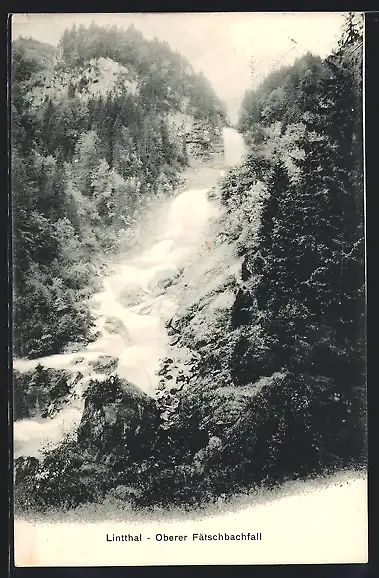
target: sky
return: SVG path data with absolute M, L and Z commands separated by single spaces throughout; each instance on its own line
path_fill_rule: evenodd
M 241 101 L 246 89 L 260 82 L 272 69 L 284 64 L 291 64 L 296 58 L 309 51 L 324 57 L 336 46 L 340 33 L 343 16 L 342 12 L 304 12 L 290 13 L 231 12 L 229 13 L 141 13 L 101 14 L 97 13 L 45 14 L 13 14 L 12 19 L 12 37 L 32 37 L 40 41 L 57 45 L 64 30 L 74 24 L 87 26 L 94 22 L 106 26 L 115 24 L 126 29 L 131 22 L 148 38 L 156 37 L 167 41 L 171 47 L 184 55 L 191 63 L 195 70 L 202 71 L 211 82 L 217 94 L 226 104 L 231 122 L 236 122 Z M 254 63 L 254 77 L 251 71 L 252 59 Z

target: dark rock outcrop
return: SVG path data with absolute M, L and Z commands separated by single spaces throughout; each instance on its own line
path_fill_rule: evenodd
M 25 457 L 24 456 L 17 458 L 14 462 L 14 468 L 15 482 L 18 483 L 31 476 L 34 476 L 38 471 L 40 463 L 38 459 L 34 457 Z
M 150 451 L 151 445 L 154 441 L 158 424 L 158 412 L 154 400 L 132 384 L 115 376 L 111 376 L 105 381 L 91 381 L 85 395 L 85 406 L 77 435 L 78 443 L 83 449 L 88 451 L 99 461 L 115 462 L 119 461 L 126 462 L 131 459 L 140 458 Z
M 13 379 L 14 401 L 14 419 L 18 419 L 29 418 L 37 416 L 45 417 L 52 414 L 59 409 L 64 401 L 70 393 L 72 387 L 75 381 L 75 376 L 67 371 L 59 369 L 45 368 L 41 365 L 37 365 L 35 369 L 22 373 L 16 370 L 14 372 Z

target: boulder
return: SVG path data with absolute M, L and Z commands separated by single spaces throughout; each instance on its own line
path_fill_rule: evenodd
M 78 430 L 78 443 L 84 448 L 96 448 L 99 458 L 103 459 L 107 454 L 115 453 L 122 459 L 138 455 L 139 457 L 150 450 L 155 437 L 158 425 L 158 412 L 155 401 L 131 383 L 116 376 L 112 376 L 104 381 L 92 380 L 85 393 L 85 407 Z
M 95 360 L 89 362 L 89 366 L 92 368 L 95 373 L 109 374 L 117 368 L 118 364 L 118 359 L 112 356 L 108 355 L 101 355 Z
M 38 416 L 44 417 L 53 405 L 59 408 L 63 401 L 69 394 L 71 388 L 72 374 L 62 369 L 45 368 L 39 364 L 35 369 L 22 373 L 14 370 L 14 378 L 13 382 L 14 390 L 14 419 L 28 418 Z
M 121 335 L 124 339 L 127 344 L 131 344 L 131 340 L 127 329 L 123 323 L 119 318 L 112 316 L 108 316 L 104 323 L 104 328 L 108 333 Z
M 23 456 L 18 458 L 14 462 L 15 483 L 19 483 L 27 477 L 34 476 L 37 472 L 40 466 L 39 460 L 34 457 L 25 457 Z
M 160 270 L 159 269 L 149 283 L 149 289 L 153 291 L 157 291 L 162 292 L 169 287 L 175 284 L 179 279 L 184 269 L 177 269 L 173 267 L 164 269 Z

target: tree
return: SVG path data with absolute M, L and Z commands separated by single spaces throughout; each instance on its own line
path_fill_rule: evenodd
M 101 157 L 101 145 L 100 140 L 96 131 L 91 130 L 81 134 L 76 144 L 73 161 L 75 182 L 79 190 L 86 196 L 91 197 L 92 195 L 92 185 L 93 175 L 99 164 Z
M 204 78 L 198 78 L 189 68 L 187 61 L 173 52 L 165 42 L 147 40 L 132 26 L 126 31 L 117 27 L 105 28 L 92 23 L 90 27 L 76 26 L 64 31 L 58 49 L 29 39 L 17 39 L 12 45 L 12 204 L 14 235 L 15 341 L 17 354 L 24 355 L 58 352 L 68 341 L 71 326 L 73 338 L 87 338 L 91 324 L 86 309 L 79 305 L 91 292 L 96 284 L 90 274 L 90 260 L 115 247 L 117 228 L 129 226 L 137 212 L 158 188 L 176 182 L 182 151 L 172 144 L 167 122 L 167 113 L 180 111 L 185 98 L 197 103 L 197 112 L 203 119 L 212 112 L 212 122 L 222 123 L 222 108 L 212 89 Z M 110 59 L 119 65 L 116 82 L 94 97 L 81 92 L 94 71 L 101 72 L 101 58 Z M 187 73 L 193 81 L 192 91 L 187 90 Z

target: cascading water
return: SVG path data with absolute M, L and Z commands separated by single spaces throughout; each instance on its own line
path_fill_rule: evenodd
M 196 188 L 186 190 L 167 203 L 166 219 L 162 227 L 157 226 L 155 242 L 145 248 L 139 255 L 124 259 L 103 279 L 103 290 L 91 298 L 91 303 L 97 316 L 97 328 L 101 336 L 79 353 L 68 353 L 50 356 L 34 360 L 14 360 L 14 368 L 20 371 L 32 369 L 39 363 L 46 367 L 65 369 L 75 373 L 80 371 L 83 377 L 74 387 L 68 405 L 53 418 L 17 420 L 14 425 L 14 436 L 15 458 L 21 455 L 39 457 L 41 449 L 47 443 L 53 444 L 59 442 L 66 432 L 73 430 L 80 422 L 84 403 L 82 394 L 91 376 L 95 378 L 106 377 L 93 373 L 90 362 L 105 354 L 118 358 L 117 374 L 133 383 L 151 396 L 155 395 L 158 379 L 156 371 L 161 359 L 165 357 L 168 339 L 165 323 L 175 312 L 178 305 L 174 299 L 157 290 L 155 280 L 161 273 L 169 277 L 183 267 L 203 243 L 210 218 L 218 211 L 207 197 L 208 188 Z M 223 136 L 225 152 L 224 161 L 225 168 L 237 165 L 245 151 L 242 136 L 233 129 L 225 127 Z M 215 173 L 214 186 L 220 174 L 219 169 Z
M 242 158 L 246 151 L 245 144 L 242 135 L 233 128 L 226 127 L 223 129 L 224 149 L 224 161 L 226 167 L 232 167 L 240 163 Z

